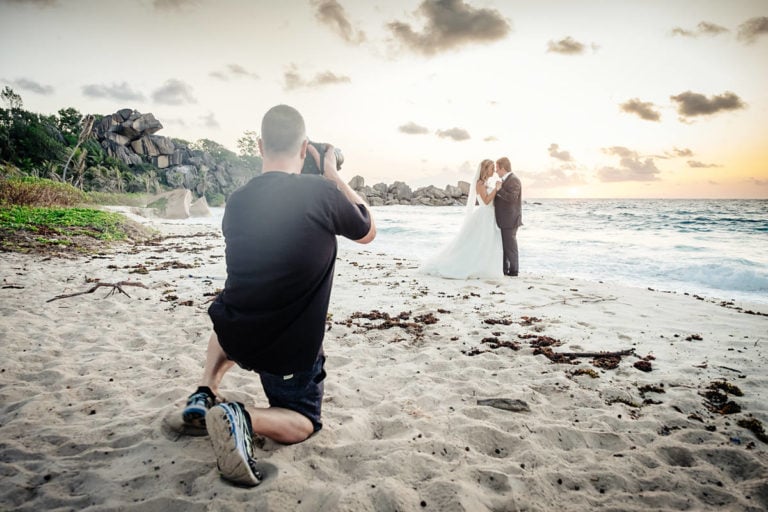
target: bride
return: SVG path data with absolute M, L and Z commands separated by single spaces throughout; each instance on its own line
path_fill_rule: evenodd
M 457 234 L 441 251 L 424 262 L 421 268 L 423 273 L 452 279 L 483 278 L 503 277 L 502 262 L 503 255 L 501 233 L 496 224 L 493 201 L 499 187 L 488 181 L 494 174 L 494 161 L 486 159 L 481 162 L 474 179 L 475 187 L 469 192 L 464 220 Z M 479 206 L 474 205 L 479 197 Z

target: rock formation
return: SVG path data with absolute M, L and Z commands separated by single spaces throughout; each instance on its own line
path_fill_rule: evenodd
M 442 189 L 432 185 L 420 188 L 414 191 L 405 183 L 397 181 L 390 185 L 383 183 L 378 183 L 372 186 L 366 186 L 364 180 L 361 176 L 354 176 L 349 183 L 350 187 L 368 201 L 371 206 L 398 205 L 413 205 L 444 206 L 465 205 L 468 197 L 470 184 L 460 180 L 456 186 L 449 185 Z
M 253 176 L 259 173 L 260 169 L 238 169 L 229 161 L 216 159 L 208 152 L 191 149 L 185 145 L 168 137 L 155 134 L 164 126 L 150 113 L 143 114 L 130 108 L 125 108 L 104 117 L 94 125 L 94 135 L 108 155 L 130 166 L 138 166 L 148 164 L 158 169 L 157 176 L 159 183 L 174 188 L 183 188 L 193 191 L 196 197 L 210 192 L 227 196 Z

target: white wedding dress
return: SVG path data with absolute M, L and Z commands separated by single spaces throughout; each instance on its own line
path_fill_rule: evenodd
M 496 223 L 493 202 L 486 205 L 479 198 L 479 206 L 468 207 L 464 220 L 456 236 L 443 248 L 435 255 L 425 261 L 421 267 L 421 271 L 427 274 L 452 279 L 485 278 L 503 278 L 503 255 L 501 233 Z M 474 189 L 468 198 L 468 204 L 474 203 L 476 194 Z M 487 185 L 486 189 L 489 193 L 494 189 L 493 185 Z

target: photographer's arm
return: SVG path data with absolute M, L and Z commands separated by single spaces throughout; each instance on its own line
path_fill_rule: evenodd
M 326 150 L 324 162 L 323 176 L 336 184 L 338 188 L 352 204 L 359 205 L 363 205 L 367 211 L 370 219 L 370 228 L 367 234 L 361 238 L 353 241 L 362 244 L 368 244 L 375 238 L 376 234 L 375 223 L 369 206 L 366 201 L 345 182 L 338 173 L 337 167 L 336 156 L 332 146 L 328 144 Z M 317 163 L 320 160 L 318 152 L 313 146 L 309 145 L 307 150 Z

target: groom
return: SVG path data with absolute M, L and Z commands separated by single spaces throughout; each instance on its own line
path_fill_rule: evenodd
M 503 273 L 508 276 L 518 276 L 519 268 L 518 247 L 516 237 L 517 230 L 522 224 L 521 191 L 521 183 L 518 177 L 511 172 L 511 165 L 508 157 L 501 157 L 496 162 L 496 171 L 501 180 L 497 187 L 497 192 L 495 197 L 494 204 L 496 222 L 501 231 L 503 250 Z

